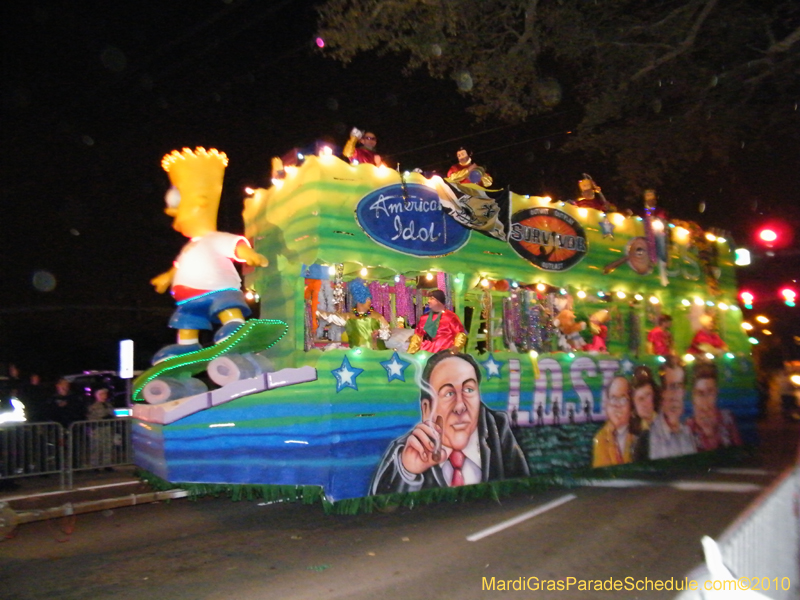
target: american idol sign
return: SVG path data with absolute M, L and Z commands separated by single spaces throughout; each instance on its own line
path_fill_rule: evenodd
M 402 253 L 422 257 L 433 257 L 451 254 L 466 244 L 472 231 L 459 224 L 441 209 L 438 195 L 430 188 L 424 185 L 411 183 L 404 185 L 397 184 L 378 189 L 365 196 L 359 201 L 355 213 L 357 222 L 367 235 L 378 244 Z

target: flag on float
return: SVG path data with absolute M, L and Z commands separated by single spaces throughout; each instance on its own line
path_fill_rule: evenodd
M 506 241 L 509 230 L 510 202 L 510 193 L 508 189 L 490 190 L 474 184 L 454 183 L 435 176 L 435 188 L 439 197 L 442 208 L 446 210 L 453 219 L 464 226 L 500 240 Z

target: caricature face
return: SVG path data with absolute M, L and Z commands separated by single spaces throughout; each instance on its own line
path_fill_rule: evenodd
M 630 241 L 627 251 L 628 253 L 628 263 L 634 271 L 640 274 L 646 274 L 652 269 L 646 239 L 642 237 L 637 237 Z
M 665 371 L 663 386 L 661 412 L 669 425 L 674 428 L 677 428 L 684 410 L 684 397 L 685 391 L 684 386 L 685 376 L 683 368 L 678 367 L 674 368 L 667 368 Z
M 173 218 L 173 229 L 188 238 L 198 237 L 216 229 L 216 223 L 219 204 L 219 197 L 208 196 L 207 190 L 193 190 L 194 193 L 186 194 L 181 189 L 181 201 L 177 208 L 168 208 L 164 211 Z
M 615 429 L 619 429 L 628 425 L 631 416 L 630 403 L 630 387 L 628 381 L 622 377 L 616 377 L 611 383 L 608 390 L 608 396 L 606 402 L 606 414 L 609 421 Z
M 463 359 L 454 356 L 443 360 L 432 370 L 429 383 L 434 400 L 425 399 L 421 402 L 423 420 L 435 422 L 439 416 L 443 420 L 442 444 L 455 450 L 463 450 L 478 424 L 480 404 L 481 400 L 476 373 L 472 365 Z
M 633 395 L 633 401 L 637 415 L 648 423 L 652 422 L 655 416 L 655 396 L 653 386 L 648 382 L 634 390 Z
M 695 381 L 692 391 L 692 400 L 695 420 L 700 424 L 703 429 L 712 429 L 716 426 L 718 418 L 718 414 L 716 409 L 717 395 L 718 390 L 716 381 L 710 377 L 703 377 Z
M 456 156 L 458 160 L 459 164 L 464 165 L 468 164 L 470 158 L 468 153 L 465 149 L 461 149 L 457 151 Z

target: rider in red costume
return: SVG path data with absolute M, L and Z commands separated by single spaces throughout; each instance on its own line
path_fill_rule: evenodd
M 423 350 L 431 353 L 452 348 L 462 350 L 466 343 L 467 339 L 463 325 L 455 313 L 445 308 L 445 293 L 437 289 L 429 292 L 428 299 L 429 313 L 422 316 L 415 330 L 414 335 L 410 338 L 408 352 L 413 353 Z

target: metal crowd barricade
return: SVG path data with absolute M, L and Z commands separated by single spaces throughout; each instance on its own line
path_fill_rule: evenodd
M 67 466 L 65 462 L 65 435 L 61 425 L 54 422 L 10 424 L 0 426 L 0 480 L 55 474 L 59 475 L 60 488 L 64 489 Z
M 67 486 L 72 489 L 74 471 L 109 468 L 133 463 L 133 454 L 131 440 L 131 418 L 116 418 L 93 421 L 80 421 L 71 424 L 68 431 L 67 457 L 68 467 L 67 471 L 68 477 Z
M 768 598 L 774 600 L 800 599 L 800 464 L 786 471 L 748 507 L 720 537 L 716 543 L 711 538 L 702 540 L 706 556 L 706 562 L 688 574 L 688 579 L 697 581 L 701 590 L 684 592 L 678 596 L 678 600 L 708 600 L 716 598 L 737 597 Z M 719 582 L 725 580 L 731 581 L 740 578 L 748 578 L 751 589 L 733 596 L 729 590 L 714 589 L 723 585 Z M 710 585 L 704 585 L 707 580 Z
M 0 480 L 8 480 L 31 476 L 58 475 L 60 489 L 71 489 L 73 485 L 73 472 L 84 470 L 110 468 L 134 463 L 131 439 L 131 418 L 115 418 L 106 420 L 74 422 L 66 431 L 60 424 L 54 422 L 36 423 L 17 423 L 0 425 Z

